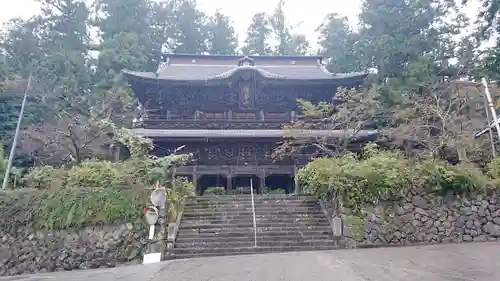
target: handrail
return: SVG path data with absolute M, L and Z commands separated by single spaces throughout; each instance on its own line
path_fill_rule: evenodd
M 254 198 L 253 185 L 253 181 L 251 178 L 250 182 L 250 186 L 252 202 L 253 218 L 254 237 L 254 247 L 257 247 L 257 237 L 256 220 L 256 216 L 255 209 Z

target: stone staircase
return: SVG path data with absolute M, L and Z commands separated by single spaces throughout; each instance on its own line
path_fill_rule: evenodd
M 334 242 L 331 228 L 316 197 L 284 195 L 255 195 L 255 203 L 257 234 L 257 247 L 254 246 L 254 232 L 253 223 L 252 200 L 250 195 L 226 195 L 224 196 L 200 196 L 189 199 L 185 207 L 174 248 L 169 250 L 169 257 L 174 258 L 184 258 L 206 256 L 228 255 L 294 251 L 319 250 L 325 250 L 337 248 Z

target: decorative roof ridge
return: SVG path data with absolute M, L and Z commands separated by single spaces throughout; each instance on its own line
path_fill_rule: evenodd
M 333 77 L 340 76 L 360 76 L 367 75 L 371 72 L 367 71 L 361 71 L 343 72 L 329 72 L 325 65 L 318 65 L 318 69 L 319 68 L 324 72 L 329 75 Z
M 127 69 L 122 69 L 121 72 L 121 74 L 128 75 L 146 74 L 150 74 L 155 75 L 155 72 L 147 71 L 138 71 Z
M 160 62 L 160 64 L 159 64 L 157 69 L 155 73 L 156 76 L 159 76 L 162 71 L 167 67 L 169 66 L 169 63 L 167 62 Z
M 164 52 L 161 56 L 178 57 L 184 57 L 207 58 L 224 58 L 231 59 L 235 58 L 240 59 L 247 57 L 251 59 L 277 59 L 275 58 L 282 59 L 321 59 L 325 57 L 322 55 L 247 55 L 228 55 L 206 54 L 197 54 L 168 52 Z
M 286 78 L 285 76 L 267 71 L 259 68 L 259 67 L 248 65 L 242 65 L 244 66 L 239 66 L 231 69 L 231 70 L 215 75 L 214 75 L 207 77 L 207 80 L 220 80 L 229 78 L 237 72 L 243 70 L 251 70 L 256 71 L 266 78 L 271 79 L 282 79 Z

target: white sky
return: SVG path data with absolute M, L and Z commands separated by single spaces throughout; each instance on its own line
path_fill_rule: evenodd
M 287 0 L 285 10 L 289 24 L 295 25 L 301 23 L 296 31 L 303 34 L 306 34 L 311 42 L 316 42 L 317 35 L 314 31 L 321 23 L 325 15 L 329 13 L 334 12 L 347 16 L 350 20 L 353 26 L 357 24 L 356 17 L 360 9 L 361 0 Z M 276 6 L 278 0 L 254 0 L 250 1 L 234 0 L 198 0 L 199 8 L 205 12 L 211 14 L 219 7 L 222 12 L 230 17 L 232 21 L 240 40 L 244 39 L 246 30 L 250 22 L 253 15 L 258 12 L 272 12 Z M 9 2 L 8 5 L 3 5 L 0 9 L 0 23 L 4 22 L 15 17 L 21 17 L 26 18 L 38 12 L 39 8 L 38 4 L 33 0 L 0 0 L 2 2 Z M 465 11 L 469 17 L 474 17 L 478 8 L 477 0 L 468 0 L 471 2 Z

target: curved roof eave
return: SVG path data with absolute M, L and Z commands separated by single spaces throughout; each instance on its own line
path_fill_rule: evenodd
M 252 69 L 260 74 L 264 78 L 275 81 L 325 81 L 323 82 L 330 81 L 348 80 L 352 79 L 357 80 L 364 80 L 369 74 L 369 72 L 336 73 L 328 73 L 330 77 L 315 78 L 305 77 L 302 79 L 295 79 L 287 78 L 286 76 L 274 73 L 251 66 L 244 67 L 238 67 L 217 75 L 210 76 L 205 79 L 170 79 L 160 76 L 153 72 L 142 72 L 127 70 L 122 70 L 122 74 L 129 80 L 136 80 L 153 83 L 158 83 L 159 81 L 172 82 L 183 82 L 187 83 L 192 82 L 202 83 L 207 82 L 215 82 L 229 79 L 231 76 L 244 69 Z

